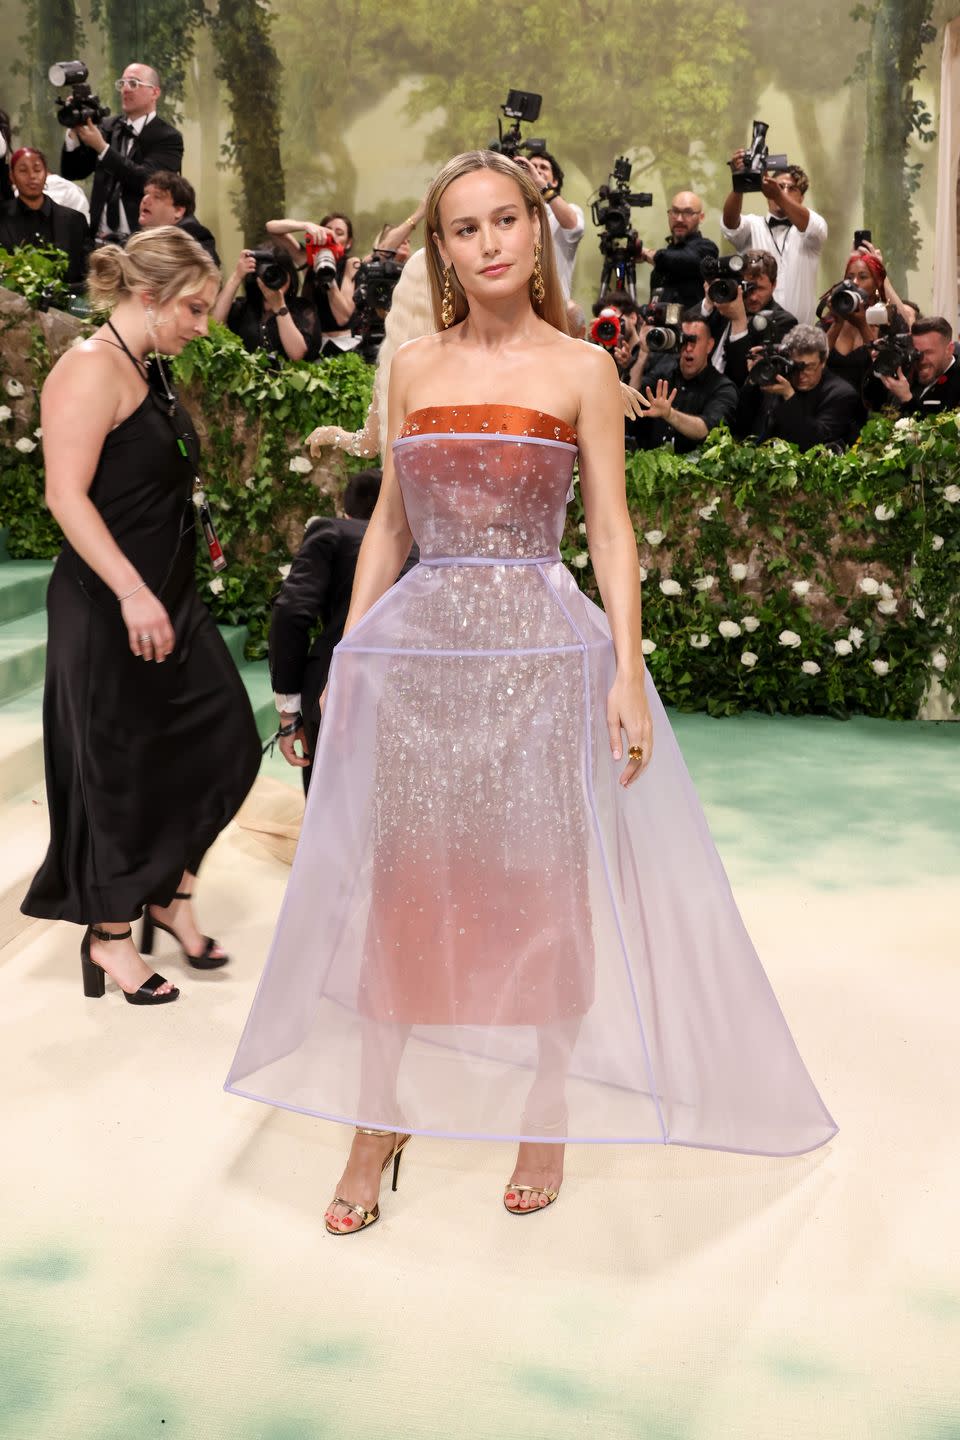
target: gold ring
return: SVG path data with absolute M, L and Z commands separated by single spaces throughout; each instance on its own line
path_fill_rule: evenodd
M 628 758 L 632 761 L 641 761 L 643 757 L 643 748 L 639 745 L 631 745 L 628 750 Z

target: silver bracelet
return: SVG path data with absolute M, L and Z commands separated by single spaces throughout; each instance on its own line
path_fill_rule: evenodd
M 142 588 L 146 588 L 147 582 L 141 582 L 140 584 L 125 594 L 116 596 L 118 603 L 122 603 L 122 602 L 136 593 Z

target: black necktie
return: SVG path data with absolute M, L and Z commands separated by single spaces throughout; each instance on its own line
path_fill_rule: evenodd
M 110 231 L 116 232 L 120 224 L 120 207 L 121 187 L 119 177 L 111 176 L 112 184 L 106 200 L 106 212 L 107 224 Z M 113 128 L 110 139 L 111 147 L 121 155 L 126 152 L 128 139 L 132 139 L 135 132 L 128 122 L 121 120 Z

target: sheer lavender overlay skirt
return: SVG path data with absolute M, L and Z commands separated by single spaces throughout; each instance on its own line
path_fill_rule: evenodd
M 824 1144 L 837 1128 L 817 1093 L 748 936 L 662 706 L 648 677 L 656 747 L 648 771 L 627 791 L 616 783 L 624 763 L 611 760 L 604 708 L 616 665 L 606 617 L 578 588 L 557 552 L 576 452 L 574 433 L 552 416 L 516 407 L 460 406 L 414 412 L 406 421 L 393 455 L 421 563 L 388 592 L 337 647 L 302 832 L 269 958 L 225 1088 L 237 1094 L 338 1121 L 447 1137 L 680 1144 L 772 1155 L 796 1155 Z

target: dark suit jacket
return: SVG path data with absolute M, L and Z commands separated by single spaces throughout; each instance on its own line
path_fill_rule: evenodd
M 76 150 L 63 149 L 61 155 L 61 172 L 64 177 L 76 181 L 94 175 L 90 209 L 90 236 L 95 239 L 99 230 L 101 217 L 115 186 L 119 188 L 119 195 L 132 232 L 138 229 L 138 211 L 147 177 L 157 170 L 181 171 L 184 142 L 179 131 L 158 116 L 145 125 L 139 136 L 135 136 L 128 156 L 120 155 L 116 128 L 123 116 L 107 118 L 99 128 L 111 146 L 101 160 L 90 147 L 81 144 Z
M 717 245 L 697 230 L 680 241 L 669 238 L 663 247 L 655 251 L 655 261 L 651 277 L 651 296 L 659 290 L 664 303 L 680 303 L 687 309 L 703 301 L 703 282 L 700 272 L 701 261 L 708 256 L 715 257 L 719 254 Z
M 750 349 L 763 343 L 768 339 L 774 339 L 779 343 L 790 329 L 797 325 L 797 319 L 776 301 L 772 301 L 763 313 L 769 321 L 768 329 L 759 335 L 750 327 L 747 333 L 735 340 L 727 339 L 723 354 L 723 371 L 739 389 L 744 385 L 748 372 L 747 360 Z M 722 316 L 717 316 L 721 322 L 720 336 L 729 329 L 729 322 L 724 322 Z M 748 316 L 748 324 L 755 317 Z
M 914 383 L 912 399 L 902 407 L 902 414 L 921 417 L 946 411 L 960 409 L 960 362 L 955 358 L 952 365 L 929 387 L 925 389 L 918 382 Z
M 199 222 L 195 215 L 186 215 L 178 222 L 178 226 L 198 242 L 208 253 L 216 266 L 220 268 L 221 262 L 216 249 L 215 238 L 210 230 Z
M 308 751 L 314 753 L 320 722 L 318 701 L 327 681 L 333 649 L 341 640 L 349 606 L 358 555 L 368 522 L 364 520 L 322 518 L 311 524 L 282 588 L 274 600 L 269 637 L 269 662 L 273 691 L 283 694 L 300 693 Z M 400 573 L 405 574 L 420 558 L 415 546 Z M 319 621 L 323 632 L 311 643 L 310 634 Z M 309 780 L 309 769 L 302 771 L 305 783 Z
M 820 383 L 812 391 L 797 391 L 788 401 L 753 387 L 744 387 L 738 419 L 738 432 L 755 436 L 760 441 L 779 438 L 795 443 L 802 452 L 818 444 L 832 444 L 847 448 L 859 431 L 860 400 L 853 388 L 826 368 Z
M 84 280 L 86 269 L 86 253 L 87 227 L 85 217 L 79 212 L 58 204 L 45 195 L 43 203 L 43 214 L 50 226 L 52 245 L 68 255 L 67 284 L 78 289 Z M 0 208 L 0 246 L 9 251 L 20 245 L 34 244 L 34 214 L 16 199 L 11 199 Z

